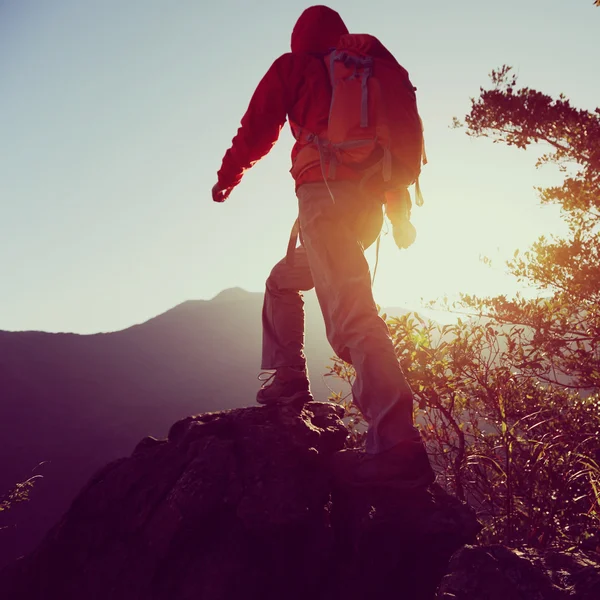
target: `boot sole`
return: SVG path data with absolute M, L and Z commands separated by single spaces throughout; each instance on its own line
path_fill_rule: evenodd
M 293 404 L 301 400 L 305 403 L 310 402 L 314 400 L 312 394 L 305 392 L 297 392 L 291 396 L 281 397 L 276 398 L 272 399 L 261 399 L 257 397 L 257 403 L 267 406 L 276 405 L 286 405 Z
M 424 463 L 421 468 L 416 464 L 410 469 L 378 467 L 376 463 L 360 465 L 360 459 L 353 465 L 351 461 L 344 465 L 343 463 L 336 468 L 335 461 L 332 465 L 334 477 L 338 482 L 349 487 L 362 488 L 381 488 L 399 490 L 412 490 L 426 488 L 434 483 L 436 479 L 436 474 L 428 463 Z M 411 457 L 407 457 L 407 461 L 411 461 Z

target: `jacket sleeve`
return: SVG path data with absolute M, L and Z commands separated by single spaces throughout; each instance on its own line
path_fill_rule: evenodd
M 218 175 L 219 186 L 223 189 L 233 188 L 241 181 L 244 171 L 248 169 L 261 158 L 267 154 L 278 139 L 280 131 L 286 121 L 289 105 L 289 95 L 286 83 L 286 73 L 289 69 L 290 54 L 282 56 L 274 62 L 261 81 L 255 91 L 230 148 L 225 154 Z

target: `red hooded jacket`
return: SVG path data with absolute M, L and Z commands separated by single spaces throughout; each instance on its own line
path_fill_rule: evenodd
M 322 58 L 338 41 L 341 35 L 349 33 L 339 14 L 326 6 L 313 6 L 304 11 L 294 27 L 291 38 L 291 52 L 283 55 L 276 60 L 261 81 L 253 95 L 231 147 L 225 154 L 218 176 L 219 188 L 224 189 L 233 188 L 239 183 L 245 171 L 269 152 L 276 141 L 288 117 L 292 129 L 304 128 L 317 134 L 326 131 L 331 97 L 331 88 L 326 68 Z M 314 168 L 304 171 L 296 183 L 297 187 L 303 183 L 322 180 L 320 165 L 316 163 Z M 339 170 L 338 178 L 356 178 L 355 173 Z M 297 143 L 292 150 L 292 163 L 299 149 Z
M 325 6 L 320 5 L 308 8 L 300 16 L 291 34 L 291 52 L 283 55 L 276 60 L 261 81 L 254 93 L 231 147 L 225 154 L 218 176 L 219 189 L 230 190 L 240 182 L 244 172 L 270 151 L 288 117 L 292 131 L 305 130 L 320 136 L 327 129 L 331 98 L 331 86 L 327 69 L 323 58 L 348 31 L 339 13 Z M 320 161 L 316 160 L 313 166 L 302 169 L 296 181 L 296 188 L 305 183 L 323 180 Z M 340 164 L 336 174 L 336 180 L 359 179 L 362 175 Z M 396 63 L 395 57 L 379 42 L 374 51 L 379 56 Z M 301 147 L 296 143 L 292 151 L 292 165 Z

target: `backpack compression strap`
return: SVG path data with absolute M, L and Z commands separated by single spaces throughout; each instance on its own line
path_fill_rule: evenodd
M 294 266 L 294 257 L 297 241 L 300 233 L 300 229 L 299 218 L 296 219 L 292 227 L 286 255 L 286 263 L 290 266 Z
M 330 57 L 330 76 L 333 93 L 331 102 L 330 115 L 334 104 L 335 92 L 335 61 L 341 62 L 347 67 L 354 67 L 354 73 L 350 78 L 359 78 L 359 68 L 361 72 L 361 127 L 365 128 L 368 127 L 368 80 L 373 73 L 373 57 L 368 57 L 362 58 L 351 55 L 344 51 L 334 51 Z

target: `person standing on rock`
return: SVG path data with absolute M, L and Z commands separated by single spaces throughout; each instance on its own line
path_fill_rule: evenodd
M 411 202 L 407 187 L 417 179 L 422 157 L 422 131 L 413 88 L 404 69 L 374 36 L 350 34 L 339 14 L 326 6 L 312 6 L 301 14 L 291 34 L 291 52 L 278 57 L 260 82 L 229 150 L 225 154 L 212 195 L 214 202 L 224 202 L 247 170 L 270 150 L 288 118 L 296 143 L 291 155 L 300 215 L 286 257 L 275 265 L 266 283 L 263 313 L 263 343 L 262 368 L 273 372 L 257 394 L 257 401 L 265 406 L 312 401 L 304 351 L 304 306 L 301 292 L 315 288 L 326 326 L 328 339 L 337 355 L 355 367 L 353 398 L 369 425 L 365 452 L 347 451 L 340 453 L 352 466 L 352 481 L 357 484 L 389 484 L 404 488 L 425 486 L 435 479 L 424 445 L 413 423 L 413 395 L 399 364 L 389 332 L 373 300 L 370 270 L 363 251 L 380 236 L 384 203 L 394 229 L 394 238 L 400 247 L 408 247 L 416 237 L 409 220 Z M 384 117 L 385 94 L 394 96 Z M 394 117 L 398 104 L 404 112 Z M 298 231 L 301 244 L 296 247 Z

